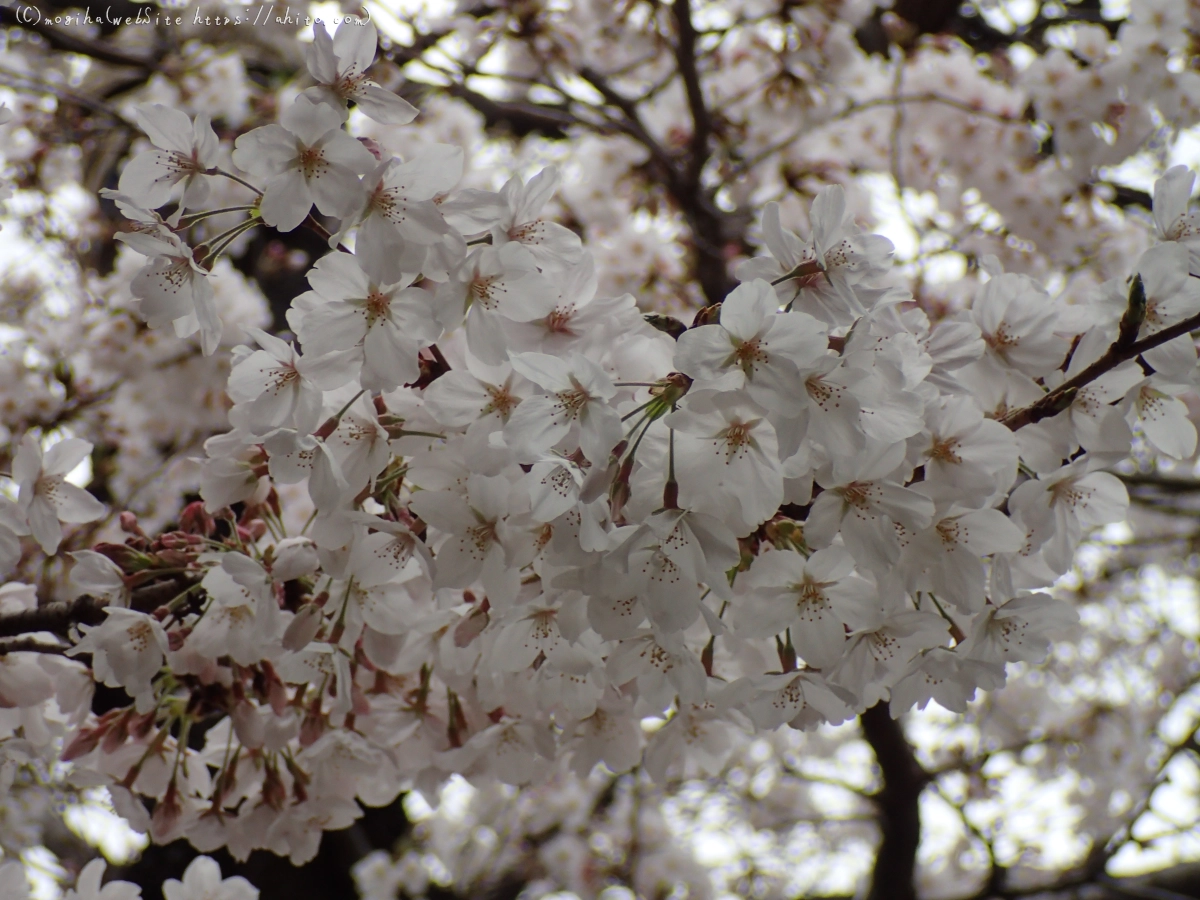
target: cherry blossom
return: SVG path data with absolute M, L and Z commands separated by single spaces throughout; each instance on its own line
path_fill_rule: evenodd
M 206 177 L 219 161 L 219 142 L 206 114 L 197 115 L 193 123 L 184 112 L 159 104 L 137 108 L 137 122 L 158 149 L 143 152 L 133 159 L 122 171 L 119 190 L 149 209 L 156 209 L 167 203 L 176 185 L 183 183 L 183 192 L 175 219 L 186 209 L 195 208 L 205 202 L 209 193 L 209 183 Z
M 264 221 L 282 231 L 292 231 L 305 219 L 314 204 L 325 215 L 344 216 L 353 209 L 362 190 L 358 178 L 369 170 L 373 158 L 366 149 L 341 129 L 342 119 L 330 106 L 301 97 L 288 107 L 281 119 L 281 124 L 265 126 L 238 137 L 233 154 L 234 163 L 244 170 L 267 181 L 259 208 Z
M 53 445 L 43 453 L 41 446 L 33 435 L 27 435 L 22 439 L 13 462 L 13 476 L 19 490 L 17 505 L 20 515 L 43 550 L 52 556 L 61 542 L 60 522 L 81 523 L 93 521 L 104 515 L 105 507 L 88 492 L 65 479 L 93 451 L 91 442 L 76 438 L 68 438 Z

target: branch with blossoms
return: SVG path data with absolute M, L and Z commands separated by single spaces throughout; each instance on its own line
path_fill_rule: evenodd
M 243 858 L 257 848 L 305 862 L 321 838 L 416 784 L 433 791 L 453 773 L 480 783 L 535 784 L 557 771 L 646 771 L 659 780 L 697 749 L 697 735 L 814 727 L 858 717 L 882 769 L 884 825 L 871 895 L 912 896 L 920 795 L 927 784 L 897 718 L 934 700 L 954 712 L 1006 682 L 1008 662 L 1038 661 L 1078 620 L 1072 606 L 1047 594 L 1090 529 L 1123 519 L 1129 496 L 1106 466 L 1129 453 L 1135 427 L 1162 453 L 1182 459 L 1195 451 L 1196 431 L 1179 411 L 1197 355 L 1189 334 L 1200 318 L 1191 265 L 1190 172 L 1173 168 L 1154 195 L 1159 242 L 1140 258 L 1132 284 L 1110 283 L 1073 319 L 1032 279 L 988 264 L 990 277 L 960 316 L 932 321 L 891 284 L 892 243 L 857 227 L 841 186 L 824 187 L 813 200 L 806 237 L 789 230 L 777 203 L 761 210 L 764 252 L 704 287 L 713 303 L 689 324 L 645 320 L 634 296 L 599 296 L 596 263 L 579 235 L 542 214 L 560 184 L 555 168 L 509 179 L 498 191 L 462 187 L 464 153 L 440 144 L 402 158 L 355 134 L 363 117 L 398 130 L 418 111 L 369 77 L 378 39 L 373 26 L 343 25 L 334 37 L 318 25 L 307 57 L 308 83 L 272 123 L 235 136 L 229 156 L 206 116 L 142 105 L 136 118 L 153 146 L 126 164 L 113 197 L 132 225 L 119 239 L 143 260 L 127 285 L 149 327 L 197 337 L 206 356 L 237 337 L 216 301 L 216 263 L 249 229 L 314 230 L 329 243 L 286 315 L 293 341 L 244 325 L 228 371 L 229 429 L 205 442 L 198 500 L 171 526 L 147 534 L 129 511 L 118 517 L 125 539 L 71 554 L 73 599 L 0 613 L 5 658 L 34 688 L 3 700 L 24 707 L 56 700 L 72 718 L 63 756 L 108 785 L 122 814 L 161 843 L 181 838 Z M 0 503 L 0 563 L 8 566 L 35 542 L 49 560 L 62 545 L 62 523 L 97 521 L 106 510 L 67 477 L 92 447 L 76 437 L 48 446 L 29 434 L 12 461 L 17 500 Z M 639 110 L 600 75 L 590 79 L 692 204 L 713 202 L 700 178 L 714 133 L 687 3 L 672 7 L 692 124 L 691 163 L 674 157 L 642 126 Z M 98 714 L 49 684 L 45 662 L 125 693 L 119 704 Z M 206 207 L 218 178 L 251 192 L 247 203 Z M 63 637 L 65 661 L 36 643 L 39 630 Z M 239 220 L 211 236 L 199 225 L 232 214 Z

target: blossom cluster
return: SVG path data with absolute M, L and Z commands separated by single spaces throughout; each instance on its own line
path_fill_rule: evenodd
M 307 62 L 313 83 L 269 123 L 224 146 L 207 119 L 160 105 L 142 106 L 137 120 L 154 146 L 129 162 L 112 197 L 132 225 L 119 239 L 145 259 L 129 284 L 146 324 L 199 338 L 205 355 L 230 342 L 212 284 L 223 254 L 251 228 L 315 229 L 329 242 L 287 315 L 294 341 L 245 325 L 229 364 L 230 430 L 206 442 L 200 494 L 168 532 L 147 535 L 131 513 L 120 518 L 128 540 L 73 553 L 72 586 L 105 613 L 77 627 L 66 661 L 19 650 L 0 656 L 0 696 L 30 724 L 51 701 L 72 717 L 64 757 L 108 784 L 117 811 L 161 842 L 185 836 L 201 851 L 269 849 L 300 863 L 314 856 L 320 836 L 412 787 L 431 795 L 454 773 L 476 782 L 539 783 L 563 761 L 578 774 L 641 768 L 659 780 L 686 758 L 724 759 L 732 732 L 840 723 L 883 701 L 895 716 L 933 700 L 952 711 L 1005 682 L 1007 662 L 1039 660 L 1077 616 L 1043 590 L 1066 571 L 1088 530 L 1123 519 L 1129 497 L 1109 468 L 1127 456 L 1136 433 L 1165 457 L 1191 457 L 1197 437 L 1180 397 L 1195 392 L 1196 348 L 1188 333 L 1200 312 L 1200 239 L 1188 205 L 1194 174 L 1175 167 L 1155 187 L 1156 243 L 1124 274 L 1073 306 L 1057 304 L 1037 281 L 986 259 L 987 280 L 963 313 L 934 321 L 891 281 L 892 243 L 859 229 L 837 184 L 816 194 L 805 237 L 787 229 L 779 205 L 762 209 L 763 254 L 742 264 L 737 288 L 689 322 L 642 314 L 633 296 L 602 297 L 594 257 L 576 233 L 542 215 L 560 180 L 552 167 L 492 192 L 463 186 L 463 152 L 440 144 L 402 158 L 348 130 L 359 114 L 402 127 L 417 111 L 367 78 L 378 40 L 373 27 L 342 26 L 332 38 L 319 26 Z M 27 437 L 12 464 L 19 497 L 0 507 L 0 565 L 14 566 L 25 534 L 54 555 L 63 523 L 98 519 L 103 506 L 65 478 L 93 448 L 77 437 L 47 448 Z M 86 703 L 92 680 L 128 693 L 130 705 L 95 716 Z M 203 209 L 209 194 L 230 182 L 243 192 L 241 206 Z M 7 602 L 31 610 L 32 592 L 9 591 Z M 225 232 L 205 231 L 205 222 L 237 214 Z

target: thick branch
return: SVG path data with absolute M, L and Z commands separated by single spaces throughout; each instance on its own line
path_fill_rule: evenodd
M 1144 352 L 1187 334 L 1200 327 L 1200 315 L 1196 315 L 1156 332 L 1145 338 L 1122 347 L 1115 342 L 1100 358 L 1031 405 L 1015 411 L 1000 421 L 1014 431 L 1054 415 L 1063 410 L 1078 389 L 1090 383 L 1127 360 L 1133 359 Z
M 916 856 L 920 837 L 919 798 L 929 778 L 916 759 L 899 722 L 892 718 L 886 703 L 878 703 L 860 716 L 860 724 L 865 738 L 872 748 L 883 775 L 884 787 L 875 799 L 880 813 L 881 839 L 872 875 L 872 882 L 868 900 L 917 900 L 914 877 Z
M 604 97 L 607 104 L 621 111 L 625 119 L 617 125 L 648 150 L 658 169 L 656 174 L 689 223 L 694 247 L 694 275 L 702 290 L 708 306 L 721 302 L 733 286 L 728 274 L 723 248 L 726 241 L 723 224 L 727 218 L 714 204 L 697 179 L 693 181 L 650 134 L 641 119 L 634 101 L 619 94 L 601 73 L 584 66 L 578 73 Z
M 107 615 L 101 602 L 89 596 L 85 595 L 72 601 L 51 603 L 29 610 L 0 616 L 0 637 L 10 637 L 37 632 L 49 632 L 66 636 L 72 624 L 99 624 Z
M 708 158 L 708 141 L 712 128 L 711 118 L 705 103 L 698 73 L 695 49 L 696 33 L 690 16 L 690 0 L 674 0 L 672 10 L 676 24 L 678 42 L 675 51 L 678 70 L 684 84 L 693 126 L 685 175 L 686 180 L 695 188 L 699 186 L 701 172 Z
M 66 645 L 55 645 L 46 643 L 30 637 L 26 637 L 0 643 L 0 656 L 18 652 L 31 652 L 55 655 L 62 655 L 66 649 Z

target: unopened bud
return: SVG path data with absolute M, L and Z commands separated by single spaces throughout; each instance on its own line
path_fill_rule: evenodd
M 230 715 L 234 731 L 239 741 L 246 747 L 250 749 L 257 749 L 262 747 L 265 741 L 265 727 L 256 707 L 249 701 L 243 699 L 235 705 Z
M 282 641 L 283 647 L 287 650 L 295 652 L 304 648 L 316 637 L 323 621 L 323 609 L 313 602 L 302 606 L 295 615 L 285 631 Z
M 119 519 L 121 530 L 129 534 L 145 538 L 146 536 L 140 527 L 136 514 L 129 511 L 124 511 L 120 513 Z

